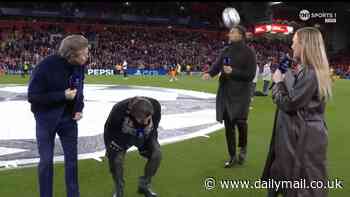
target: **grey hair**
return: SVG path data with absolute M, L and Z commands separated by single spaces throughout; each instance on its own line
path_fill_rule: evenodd
M 66 37 L 61 41 L 58 51 L 58 54 L 64 58 L 68 60 L 69 59 L 73 56 L 74 56 L 76 52 L 83 49 L 88 47 L 89 45 L 88 41 L 85 37 L 81 35 L 74 34 Z

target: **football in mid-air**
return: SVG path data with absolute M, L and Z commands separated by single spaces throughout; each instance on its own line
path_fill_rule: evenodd
M 236 9 L 231 7 L 228 7 L 227 9 L 226 7 L 222 13 L 222 16 L 223 22 L 226 27 L 230 29 L 235 26 L 237 26 L 240 22 L 240 16 Z

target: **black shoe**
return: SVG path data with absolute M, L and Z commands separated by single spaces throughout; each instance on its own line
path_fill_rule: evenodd
M 238 158 L 238 164 L 243 165 L 246 159 L 247 149 L 246 147 L 241 147 L 240 152 Z
M 122 194 L 119 194 L 119 195 L 115 192 L 112 197 L 122 197 Z
M 146 195 L 144 196 L 147 197 L 157 197 L 157 193 L 153 192 L 150 187 L 150 182 L 151 184 L 150 178 L 147 178 L 143 176 L 138 178 L 140 179 L 139 180 L 138 193 Z
M 225 162 L 225 166 L 223 167 L 227 168 L 230 168 L 234 166 L 237 162 L 236 157 L 231 157 L 230 160 L 229 160 Z
M 144 196 L 146 197 L 157 197 L 157 193 L 153 192 L 150 188 L 146 188 L 140 187 L 138 189 L 138 193 L 146 195 Z

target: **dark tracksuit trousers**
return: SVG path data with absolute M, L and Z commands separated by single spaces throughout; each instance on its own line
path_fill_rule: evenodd
M 263 86 L 263 94 L 267 96 L 269 91 L 269 87 L 270 81 L 268 80 L 264 80 L 263 83 L 264 81 Z
M 139 186 L 143 187 L 147 187 L 151 183 L 151 179 L 156 173 L 160 165 L 161 160 L 161 156 L 160 145 L 157 139 L 148 139 L 143 146 L 139 146 L 138 149 L 141 156 L 147 158 L 147 162 L 144 169 L 144 176 L 140 178 Z M 109 160 L 110 171 L 112 175 L 115 184 L 116 196 L 121 197 L 123 196 L 124 180 L 124 171 L 123 166 L 126 153 L 127 149 L 123 148 L 119 149 L 115 147 L 107 150 L 107 156 Z
M 228 115 L 226 111 L 224 114 L 224 120 L 226 139 L 227 145 L 229 153 L 229 154 L 233 159 L 236 155 L 236 135 L 235 128 L 237 125 L 239 136 L 239 142 L 238 146 L 242 148 L 247 146 L 247 137 L 248 127 L 247 120 L 245 119 L 238 119 L 230 120 L 229 116 Z
M 38 168 L 39 177 L 40 197 L 53 197 L 53 161 L 55 141 L 56 132 L 60 138 L 60 139 L 64 153 L 65 169 L 65 179 L 66 185 L 67 197 L 79 197 L 78 175 L 77 156 L 77 140 L 78 134 L 77 125 L 76 121 L 72 119 L 72 115 L 69 113 L 64 113 L 57 126 L 57 127 L 51 130 L 44 129 L 40 124 L 36 124 L 36 132 L 38 149 L 40 157 L 40 160 Z
M 161 117 L 161 104 L 156 100 L 149 97 L 144 97 L 144 99 L 148 99 L 152 104 L 154 109 L 154 113 L 152 117 L 153 125 L 153 129 L 147 136 L 139 136 L 129 133 L 123 133 L 123 123 L 126 117 L 129 116 L 128 112 L 130 107 L 129 104 L 138 97 L 122 100 L 114 106 L 105 124 L 104 133 L 104 140 L 106 148 L 106 155 L 109 160 L 109 167 L 115 184 L 116 196 L 121 197 L 123 196 L 124 181 L 123 170 L 124 159 L 127 151 L 132 145 L 136 146 L 143 157 L 147 158 L 147 162 L 144 169 L 144 176 L 140 177 L 139 184 L 139 189 L 149 188 L 151 182 L 151 178 L 155 175 L 160 165 L 161 159 L 161 154 L 160 145 L 158 141 L 158 127 Z

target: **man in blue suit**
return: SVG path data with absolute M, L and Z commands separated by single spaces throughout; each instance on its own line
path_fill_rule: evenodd
M 67 197 L 79 197 L 78 173 L 77 158 L 77 142 L 78 136 L 77 121 L 81 119 L 84 105 L 83 85 L 84 81 L 84 70 L 83 65 L 88 61 L 88 41 L 84 36 L 78 35 L 70 35 L 63 39 L 61 43 L 57 54 L 53 55 L 47 57 L 35 67 L 28 88 L 28 100 L 31 104 L 31 111 L 33 112 L 36 122 L 36 135 L 38 148 L 40 159 L 38 169 L 40 197 L 53 197 L 53 161 L 55 140 L 56 132 L 60 138 L 64 153 L 65 167 L 65 177 L 67 193 Z

